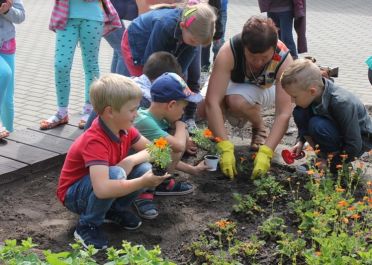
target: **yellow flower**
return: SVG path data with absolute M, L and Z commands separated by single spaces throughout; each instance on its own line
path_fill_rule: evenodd
M 160 149 L 165 149 L 168 143 L 166 139 L 162 137 L 159 138 L 154 141 L 156 147 L 158 147 Z

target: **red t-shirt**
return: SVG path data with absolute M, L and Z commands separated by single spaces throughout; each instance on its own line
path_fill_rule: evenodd
M 105 125 L 102 119 L 96 118 L 90 127 L 87 131 L 77 138 L 71 146 L 67 154 L 60 176 L 57 191 L 57 196 L 60 201 L 64 203 L 66 193 L 68 188 L 83 177 L 89 174 L 89 167 L 93 165 L 101 165 L 114 166 L 126 157 L 131 146 L 137 142 L 140 138 L 139 132 L 133 127 L 126 131 L 120 131 L 120 139 Z

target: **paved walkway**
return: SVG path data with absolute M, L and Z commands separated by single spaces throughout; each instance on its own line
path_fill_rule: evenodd
M 308 0 L 307 12 L 308 38 L 309 54 L 317 58 L 320 64 L 340 67 L 340 77 L 336 79 L 337 83 L 355 92 L 365 104 L 372 104 L 372 89 L 367 78 L 367 68 L 363 61 L 372 54 L 372 33 L 371 29 L 372 21 L 370 10 L 372 10 L 372 0 L 339 0 L 335 1 L 329 0 Z M 17 41 L 18 45 L 17 56 L 16 88 L 15 97 L 15 128 L 20 129 L 37 126 L 41 118 L 46 118 L 54 113 L 56 109 L 55 102 L 53 61 L 55 34 L 47 29 L 53 1 L 51 0 L 24 0 L 27 16 L 26 21 L 17 27 Z M 241 31 L 242 25 L 251 15 L 260 14 L 256 0 L 230 0 L 228 16 L 227 37 L 231 36 Z M 81 64 L 80 49 L 78 48 L 76 52 L 72 73 L 72 86 L 70 102 L 70 112 L 74 114 L 80 112 L 83 102 L 84 77 Z M 109 72 L 112 51 L 104 39 L 101 46 L 100 59 L 101 73 Z

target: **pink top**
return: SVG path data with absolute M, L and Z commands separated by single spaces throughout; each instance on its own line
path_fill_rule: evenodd
M 16 50 L 16 42 L 14 37 L 13 39 L 11 39 L 7 41 L 3 42 L 3 44 L 0 48 L 0 53 L 7 54 L 14 54 Z

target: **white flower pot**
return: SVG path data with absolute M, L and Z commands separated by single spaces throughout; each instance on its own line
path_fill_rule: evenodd
M 217 169 L 218 164 L 219 160 L 219 156 L 215 155 L 205 155 L 204 158 L 205 164 L 206 164 L 208 168 L 207 170 L 210 171 L 216 171 Z

